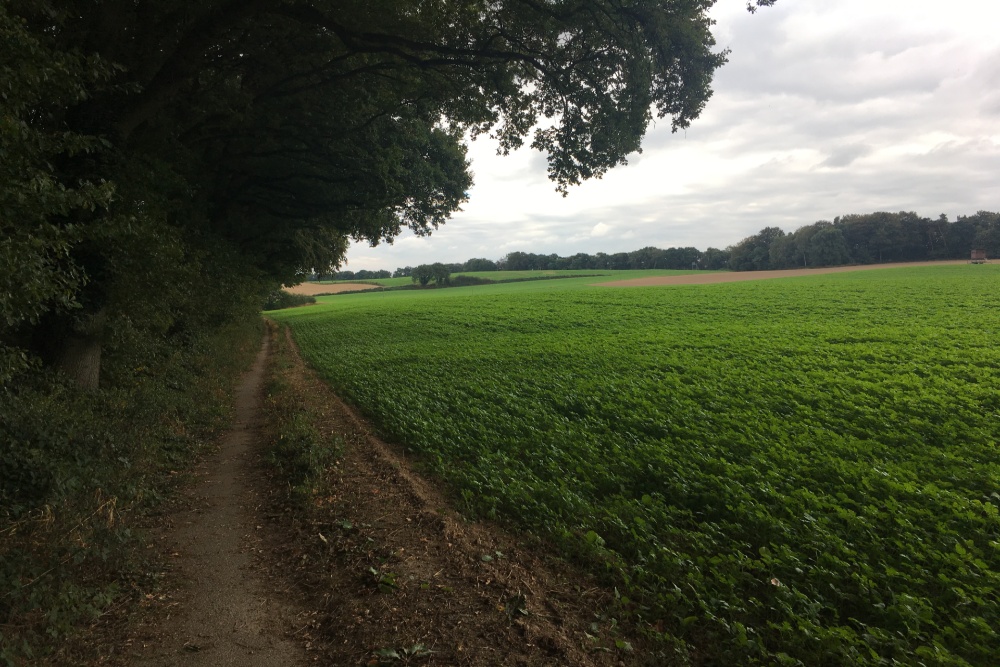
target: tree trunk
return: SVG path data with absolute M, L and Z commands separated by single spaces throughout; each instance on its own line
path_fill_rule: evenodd
M 47 330 L 49 336 L 45 346 L 48 350 L 49 363 L 72 379 L 77 386 L 88 391 L 96 391 L 99 387 L 103 344 L 107 318 L 106 310 L 102 308 L 96 312 L 75 319 L 74 323 L 68 326 L 55 326 Z
M 80 388 L 90 391 L 96 391 L 99 387 L 102 345 L 99 335 L 72 335 L 63 341 L 62 348 L 56 361 L 57 368 L 68 375 Z

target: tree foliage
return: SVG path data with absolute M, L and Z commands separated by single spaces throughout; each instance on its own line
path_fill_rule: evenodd
M 471 258 L 462 265 L 462 270 L 469 272 L 493 271 L 497 270 L 497 264 L 495 261 L 485 258 Z
M 438 286 L 446 285 L 450 282 L 451 267 L 441 263 L 420 265 L 412 268 L 410 275 L 413 283 L 418 283 L 422 286 L 426 286 L 432 281 Z
M 76 213 L 88 213 L 106 207 L 113 191 L 109 184 L 79 179 L 59 172 L 53 165 L 59 160 L 97 151 L 103 146 L 97 137 L 56 127 L 65 108 L 86 99 L 90 87 L 97 87 L 110 75 L 111 69 L 98 59 L 55 50 L 5 6 L 0 4 L 0 76 L 3 105 L 0 120 L 0 262 L 6 269 L 0 272 L 0 332 L 35 323 L 53 307 L 68 310 L 78 305 L 77 295 L 87 278 L 71 258 L 72 251 L 88 233 L 80 226 L 58 222 Z M 14 374 L 25 367 L 28 358 L 16 348 L 13 341 L 0 339 L 0 385 L 7 386 Z
M 668 118 L 673 130 L 687 127 L 707 103 L 713 73 L 726 59 L 715 47 L 707 12 L 712 0 L 500 0 L 488 2 L 370 0 L 170 0 L 150 4 L 121 0 L 9 0 L 0 11 L 0 56 L 4 85 L 0 199 L 5 233 L 0 252 L 9 267 L 0 297 L 4 345 L 54 361 L 61 353 L 32 342 L 41 326 L 61 345 L 78 338 L 106 344 L 143 287 L 169 275 L 174 304 L 131 320 L 159 331 L 189 327 L 179 316 L 206 293 L 205 281 L 220 265 L 260 282 L 295 283 L 310 272 L 340 265 L 350 241 L 388 242 L 405 229 L 429 234 L 459 208 L 472 185 L 464 139 L 490 133 L 505 152 L 528 143 L 547 154 L 549 175 L 559 190 L 603 174 L 636 151 L 652 117 Z

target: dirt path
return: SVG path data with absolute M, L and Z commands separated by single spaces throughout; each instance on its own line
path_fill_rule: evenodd
M 968 260 L 949 260 L 945 261 L 846 266 L 805 269 L 706 273 L 689 274 L 669 276 L 661 276 L 596 283 L 595 286 L 618 287 L 637 287 L 671 285 L 697 285 L 782 278 L 808 276 L 855 271 L 896 268 L 966 264 Z
M 164 597 L 172 598 L 162 606 L 166 616 L 158 624 L 145 627 L 133 644 L 135 651 L 129 664 L 147 667 L 202 666 L 292 667 L 307 663 L 299 641 L 288 638 L 302 612 L 290 603 L 289 596 L 280 590 L 285 584 L 268 576 L 254 555 L 262 550 L 261 527 L 254 476 L 259 474 L 254 466 L 250 446 L 254 441 L 261 386 L 270 347 L 266 339 L 254 364 L 236 392 L 235 426 L 222 440 L 220 450 L 201 465 L 195 474 L 201 479 L 188 493 L 190 509 L 173 519 L 173 528 L 164 535 L 162 545 L 174 567 L 170 578 L 181 582 L 181 590 Z

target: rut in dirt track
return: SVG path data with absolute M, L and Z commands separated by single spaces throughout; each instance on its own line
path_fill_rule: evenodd
M 261 388 L 269 353 L 269 343 L 266 337 L 254 364 L 237 389 L 234 428 L 222 439 L 220 450 L 203 463 L 196 473 L 201 479 L 190 492 L 191 509 L 177 518 L 174 529 L 165 539 L 181 585 L 169 617 L 148 631 L 130 664 L 146 667 L 189 666 L 292 667 L 306 663 L 305 652 L 292 635 L 301 613 L 280 589 L 285 585 L 269 577 L 253 554 L 262 550 L 256 511 L 256 497 L 251 449 L 257 436 L 255 420 L 261 398 Z

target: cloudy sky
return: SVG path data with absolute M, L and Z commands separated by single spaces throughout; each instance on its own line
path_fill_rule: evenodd
M 726 247 L 768 225 L 788 230 L 843 214 L 907 210 L 931 217 L 944 213 L 950 217 L 1000 208 L 1000 1 L 989 0 L 779 0 L 777 6 L 748 15 L 745 0 L 719 0 L 712 12 L 718 46 L 731 49 L 730 62 L 718 72 L 707 108 L 686 132 L 671 134 L 667 118 L 649 131 L 641 153 L 600 180 L 585 183 L 562 198 L 546 178 L 544 157 L 526 148 L 506 158 L 495 156 L 496 144 L 480 138 L 469 147 L 476 181 L 463 210 L 428 239 L 404 234 L 391 245 L 353 245 L 348 255 L 348 269 L 386 269 L 432 262 L 460 262 L 472 257 L 496 259 L 512 251 L 569 254 L 630 251 L 645 246 Z

